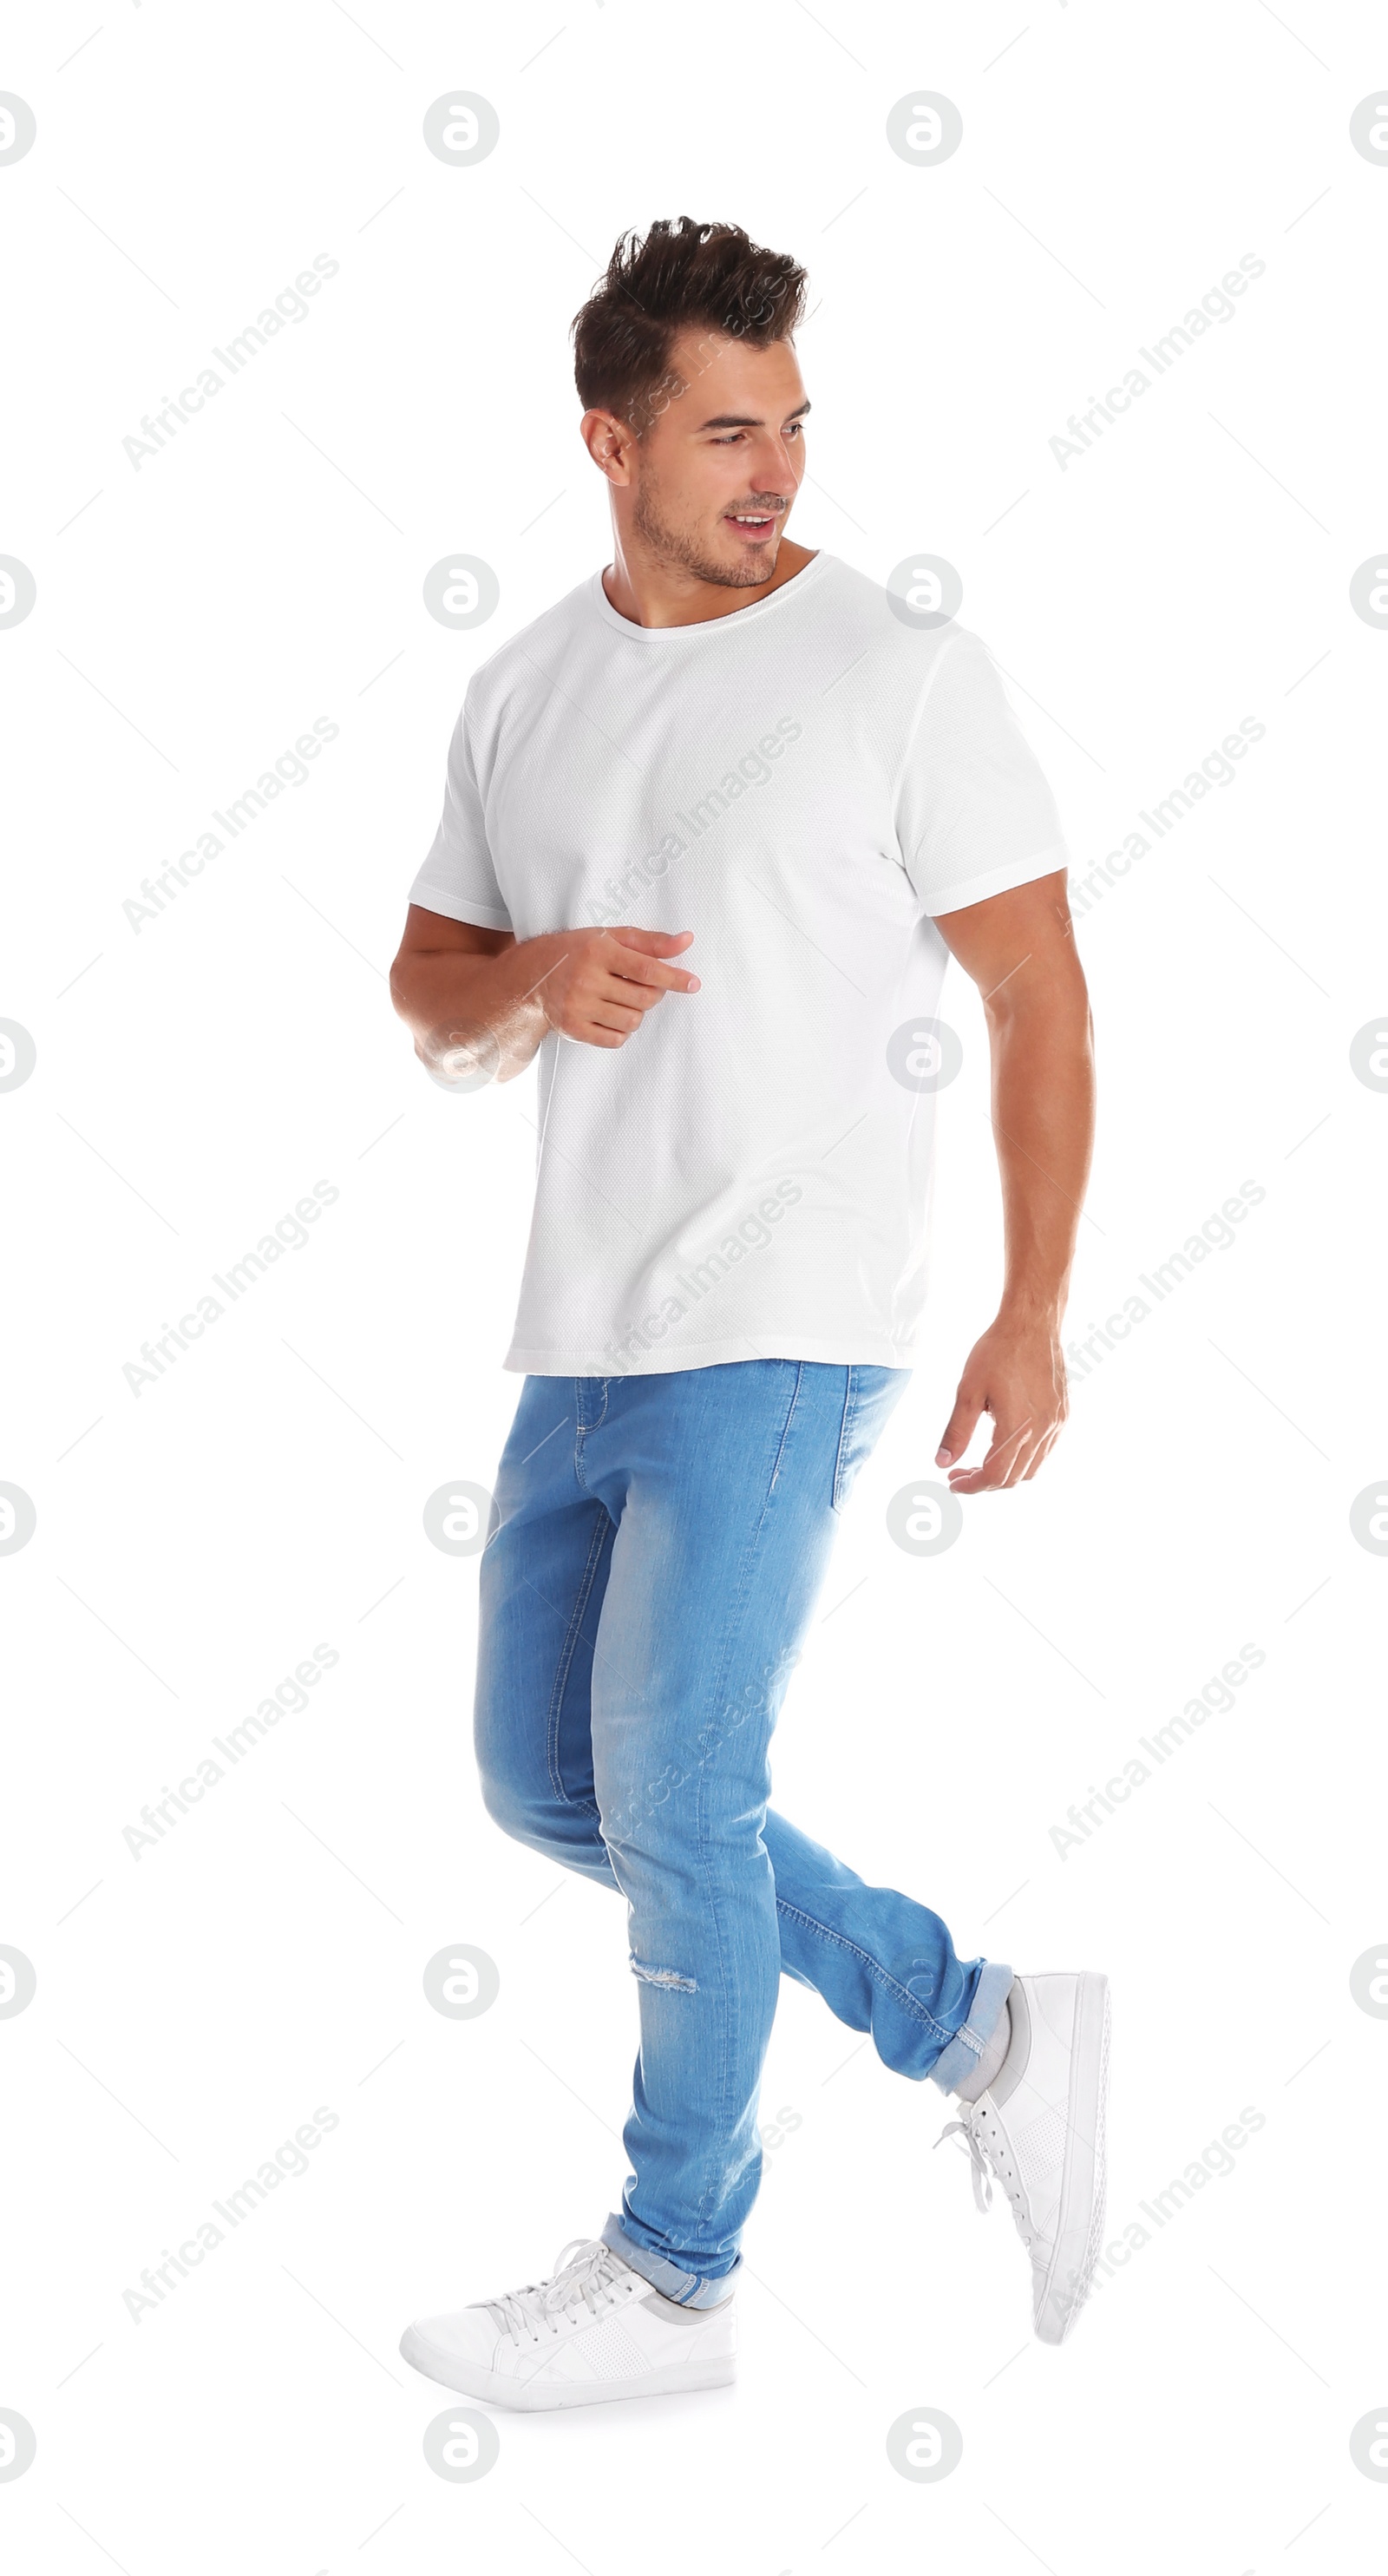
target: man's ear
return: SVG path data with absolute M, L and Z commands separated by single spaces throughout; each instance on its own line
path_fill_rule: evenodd
M 626 486 L 634 480 L 634 450 L 637 442 L 634 431 L 614 414 L 604 409 L 590 409 L 583 414 L 580 424 L 580 435 L 594 463 L 610 483 Z

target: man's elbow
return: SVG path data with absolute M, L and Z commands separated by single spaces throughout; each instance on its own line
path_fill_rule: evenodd
M 388 980 L 391 1003 L 397 1015 L 408 1024 L 412 1024 L 417 1015 L 418 994 L 417 975 L 418 962 L 413 953 L 403 948 L 396 955 L 389 970 Z

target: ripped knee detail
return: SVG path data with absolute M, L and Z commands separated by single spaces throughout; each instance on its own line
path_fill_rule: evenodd
M 671 1968 L 649 1966 L 637 1960 L 633 1954 L 630 1959 L 631 1972 L 641 1981 L 663 1988 L 692 1993 L 698 1991 L 696 1981 Z

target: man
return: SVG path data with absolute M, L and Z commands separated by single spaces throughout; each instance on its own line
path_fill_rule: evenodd
M 482 1555 L 476 1741 L 486 1806 L 509 1834 L 626 1898 L 641 2031 L 622 2206 L 546 2280 L 410 2327 L 401 2350 L 424 2373 L 488 2402 L 532 2409 L 719 2385 L 733 2377 L 738 2244 L 759 2182 L 758 2088 L 781 1972 L 811 1986 L 899 2072 L 956 2094 L 980 2208 L 1000 2181 L 1032 2259 L 1035 2331 L 1059 2343 L 1085 2299 L 1102 2224 L 1107 1981 L 958 1958 L 945 1924 L 915 1898 L 870 1885 L 767 1807 L 769 1739 L 854 1477 L 904 1388 L 919 1338 L 938 988 L 953 953 L 985 997 L 1007 1234 L 1000 1309 L 968 1357 L 936 1461 L 962 1496 L 1034 1477 L 1067 1411 L 1060 1330 L 1092 1135 L 1091 1033 L 1054 806 L 982 644 L 951 621 L 919 624 L 858 572 L 784 534 L 803 472 L 807 401 L 793 346 L 806 275 L 732 226 L 681 222 L 624 239 L 574 328 L 583 440 L 611 495 L 614 561 L 501 648 L 473 678 L 453 739 L 440 830 L 415 882 L 392 994 L 434 1079 L 470 1087 L 539 1060 L 540 1142 L 534 1218 L 509 1366 L 527 1377 L 497 1480 L 498 1526 Z M 962 1464 L 982 1413 L 994 1432 L 981 1465 Z

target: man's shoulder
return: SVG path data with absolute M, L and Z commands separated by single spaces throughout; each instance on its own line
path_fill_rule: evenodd
M 947 658 L 959 667 L 990 657 L 984 640 L 955 617 L 944 617 L 929 605 L 931 595 L 923 575 L 920 606 L 837 557 L 827 557 L 815 598 L 816 617 L 835 628 L 845 656 L 855 655 L 848 668 L 861 668 L 864 686 L 880 686 L 888 674 L 898 680 L 908 697 L 918 697 Z
M 531 685 L 547 688 L 578 627 L 590 616 L 591 575 L 502 642 L 473 673 L 465 693 L 469 715 L 483 716 L 515 691 Z

